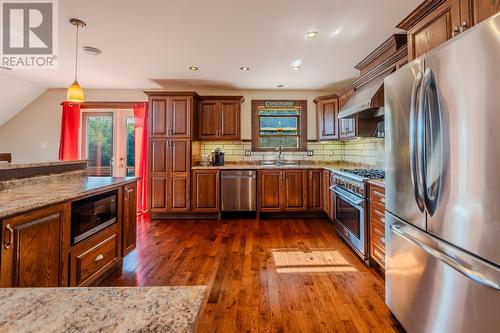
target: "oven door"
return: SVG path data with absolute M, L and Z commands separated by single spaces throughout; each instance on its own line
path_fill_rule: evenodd
M 335 185 L 330 188 L 334 192 L 335 210 L 335 225 L 340 234 L 364 260 L 368 257 L 366 241 L 366 234 L 365 211 L 366 199 L 360 197 L 345 190 L 340 187 Z

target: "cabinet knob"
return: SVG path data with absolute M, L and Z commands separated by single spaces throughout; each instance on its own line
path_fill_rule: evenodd
M 468 23 L 467 21 L 463 21 L 460 28 L 460 32 L 461 32 L 465 31 L 468 27 Z
M 95 260 L 93 261 L 98 262 L 104 259 L 104 256 L 102 254 L 98 254 L 100 255 L 96 256 Z

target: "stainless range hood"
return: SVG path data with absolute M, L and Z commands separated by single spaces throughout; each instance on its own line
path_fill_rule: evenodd
M 395 68 L 390 68 L 390 69 L 367 83 L 356 90 L 355 90 L 353 95 L 346 104 L 340 111 L 338 117 L 339 119 L 346 118 L 375 118 L 384 116 L 384 81 L 385 77 L 393 72 Z

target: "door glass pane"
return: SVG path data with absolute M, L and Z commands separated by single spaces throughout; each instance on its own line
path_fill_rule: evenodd
M 126 120 L 126 176 L 134 176 L 135 172 L 135 142 L 134 121 L 134 117 L 127 117 Z
M 86 116 L 86 127 L 86 159 L 88 160 L 89 168 L 89 175 L 96 176 L 112 176 L 113 140 L 113 117 L 109 115 L 93 115 L 91 116 Z

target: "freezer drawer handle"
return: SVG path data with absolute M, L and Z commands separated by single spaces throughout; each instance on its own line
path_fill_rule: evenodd
M 495 290 L 500 291 L 500 285 L 494 281 L 492 281 L 479 272 L 468 268 L 459 263 L 454 259 L 442 252 L 438 249 L 430 245 L 422 243 L 422 242 L 410 234 L 401 229 L 401 226 L 397 224 L 394 224 L 389 227 L 392 231 L 401 237 L 413 243 L 421 248 L 429 254 L 439 260 L 448 265 L 460 273 L 469 278 L 477 283 Z

